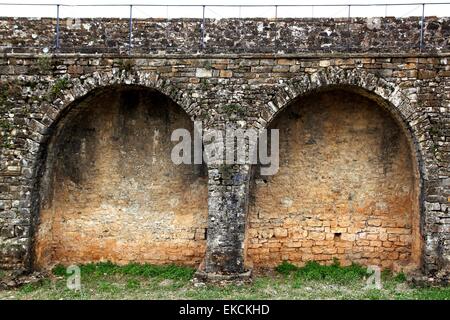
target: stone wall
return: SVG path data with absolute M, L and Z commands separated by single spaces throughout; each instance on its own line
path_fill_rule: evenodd
M 349 20 L 345 18 L 285 19 L 205 19 L 204 47 L 202 44 L 201 19 L 133 19 L 133 29 L 131 43 L 133 53 L 266 53 L 325 52 L 391 52 L 396 49 L 405 52 L 418 51 L 420 44 L 420 17 L 409 17 L 401 18 L 387 17 L 385 18 L 353 18 Z M 60 19 L 60 52 L 105 53 L 127 53 L 129 49 L 129 19 L 103 19 Z M 45 47 L 52 52 L 56 42 L 56 19 L 0 18 L 0 52 L 41 52 Z M 425 21 L 423 47 L 425 51 L 437 52 L 448 51 L 450 45 L 448 41 L 450 34 L 450 22 L 448 18 L 427 17 Z
M 372 111 L 357 113 L 365 119 L 370 116 L 382 128 L 395 128 L 388 123 L 395 123 L 402 133 L 397 140 L 402 147 L 392 160 L 393 164 L 387 180 L 377 169 L 383 168 L 384 161 L 377 160 L 361 169 L 351 167 L 364 182 L 370 181 L 374 187 L 386 186 L 386 191 L 367 195 L 376 202 L 372 208 L 377 208 L 377 201 L 386 202 L 389 196 L 396 196 L 390 203 L 396 208 L 404 206 L 405 227 L 397 226 L 404 236 L 402 245 L 393 240 L 395 248 L 405 247 L 392 261 L 399 261 L 414 253 L 413 243 L 422 243 L 420 250 L 421 269 L 424 274 L 446 279 L 450 263 L 450 218 L 449 214 L 450 188 L 450 94 L 450 69 L 448 53 L 320 53 L 272 54 L 253 53 L 237 54 L 231 50 L 228 55 L 222 45 L 223 54 L 192 54 L 187 49 L 181 54 L 134 55 L 127 57 L 111 54 L 66 54 L 46 55 L 10 53 L 0 57 L 0 119 L 1 127 L 0 196 L 0 262 L 2 267 L 19 268 L 29 266 L 35 252 L 33 241 L 39 232 L 40 221 L 46 221 L 46 189 L 41 176 L 45 156 L 55 154 L 51 147 L 59 123 L 65 123 L 64 130 L 71 128 L 70 110 L 81 110 L 80 101 L 94 92 L 101 92 L 109 87 L 127 91 L 132 86 L 147 87 L 168 97 L 193 120 L 202 121 L 203 127 L 224 129 L 229 126 L 260 129 L 281 121 L 284 127 L 297 126 L 281 112 L 297 107 L 302 98 L 320 90 L 339 88 L 370 99 L 371 103 L 360 102 Z M 200 211 L 201 199 L 208 199 L 207 236 L 203 267 L 209 273 L 240 273 L 246 270 L 246 243 L 256 265 L 266 263 L 250 251 L 251 245 L 259 241 L 253 230 L 264 226 L 265 220 L 255 221 L 253 206 L 281 208 L 276 194 L 260 203 L 251 203 L 250 185 L 255 181 L 248 164 L 225 167 L 208 167 L 208 189 L 201 187 L 198 194 L 185 204 L 188 212 Z M 346 120 L 334 122 L 349 138 L 354 130 L 355 141 L 364 141 L 370 146 L 378 145 L 380 137 L 374 134 L 372 140 L 354 128 L 359 123 Z M 392 222 L 390 211 L 377 212 L 369 210 L 362 213 L 371 221 L 382 215 L 381 224 Z M 202 240 L 189 239 L 199 248 L 190 259 L 181 258 L 179 262 L 194 263 L 200 260 Z M 193 174 L 170 182 L 178 192 L 189 193 L 189 189 L 180 190 L 178 182 L 191 181 Z M 116 256 L 118 261 L 144 260 L 143 255 L 129 256 L 123 252 Z M 59 188 L 53 205 L 65 204 L 64 188 Z M 294 249 L 299 254 L 286 257 L 297 264 L 304 260 L 300 249 Z M 373 154 L 354 153 L 362 164 L 370 154 L 377 158 L 376 148 L 372 148 Z M 94 181 L 104 176 L 104 171 L 85 171 Z M 417 186 L 418 206 L 406 199 Z M 194 220 L 188 230 L 204 229 L 204 222 Z M 114 186 L 118 186 L 120 172 L 111 167 Z M 65 181 L 66 174 L 60 166 L 53 174 Z M 370 179 L 362 174 L 365 169 L 379 173 Z M 410 165 L 406 160 L 405 140 L 410 146 Z M 106 135 L 112 128 L 101 124 L 97 128 Z M 78 194 L 85 203 L 89 197 L 81 188 Z M 349 155 L 348 145 L 343 144 L 342 155 Z M 104 149 L 106 153 L 121 151 L 117 147 Z M 130 217 L 122 220 L 136 225 L 137 221 Z M 342 208 L 341 214 L 347 218 L 351 212 Z M 416 178 L 414 184 L 406 183 L 407 177 Z M 159 206 L 171 200 L 167 198 L 155 203 Z M 66 214 L 72 215 L 74 207 L 69 206 Z M 98 114 L 106 120 L 113 115 Z M 161 175 L 154 178 L 158 181 L 166 181 Z M 379 228 L 377 237 L 386 237 Z M 134 203 L 142 203 L 129 193 Z M 301 146 L 302 139 L 291 139 Z M 340 113 L 329 113 L 335 117 L 343 117 Z M 342 260 L 356 257 L 340 255 Z M 81 237 L 78 231 L 69 237 Z M 86 114 L 97 112 L 88 108 Z M 110 156 L 111 164 L 118 160 Z M 149 123 L 152 128 L 162 125 Z M 87 182 L 79 186 L 91 187 Z M 345 185 L 345 191 L 354 185 Z M 55 257 L 58 251 L 50 250 Z M 130 176 L 134 172 L 130 165 Z

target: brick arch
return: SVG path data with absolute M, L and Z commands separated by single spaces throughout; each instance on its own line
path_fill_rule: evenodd
M 416 167 L 415 170 L 418 175 L 419 209 L 419 216 L 422 247 L 421 256 L 421 268 L 428 269 L 429 258 L 432 254 L 428 244 L 433 240 L 428 237 L 427 219 L 428 211 L 425 204 L 428 177 L 434 174 L 428 171 L 425 162 L 430 157 L 427 145 L 430 139 L 422 130 L 430 125 L 429 119 L 415 115 L 414 102 L 405 91 L 396 84 L 374 74 L 360 69 L 343 69 L 335 67 L 328 67 L 311 74 L 298 76 L 279 84 L 269 100 L 264 103 L 265 107 L 264 126 L 259 125 L 260 129 L 266 128 L 287 108 L 295 101 L 312 94 L 335 89 L 339 89 L 361 95 L 374 101 L 389 113 L 405 134 L 410 145 L 412 160 Z

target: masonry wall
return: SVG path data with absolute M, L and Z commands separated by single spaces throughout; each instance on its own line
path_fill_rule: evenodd
M 36 265 L 43 268 L 58 263 L 66 264 L 108 260 L 120 264 L 133 262 L 198 264 L 204 256 L 206 231 L 207 205 L 206 173 L 200 165 L 175 165 L 171 160 L 171 150 L 174 144 L 170 139 L 173 130 L 181 128 L 193 131 L 193 124 L 181 108 L 159 93 L 140 88 L 114 87 L 88 97 L 77 103 L 59 125 L 45 155 L 46 163 L 41 181 L 41 206 L 35 245 Z
M 405 134 L 388 113 L 377 103 L 355 93 L 339 90 L 332 91 L 313 94 L 294 103 L 275 119 L 270 128 L 280 129 L 280 171 L 274 176 L 257 175 L 254 182 L 249 213 L 248 248 L 247 252 L 249 260 L 256 266 L 276 266 L 285 260 L 299 265 L 312 260 L 330 264 L 335 257 L 343 264 L 357 263 L 391 268 L 396 265 L 417 267 L 420 263 L 422 239 L 419 229 L 418 173 L 408 139 Z
M 413 52 L 418 50 L 420 45 L 420 17 L 384 18 L 338 18 L 266 19 L 262 18 L 244 19 L 206 19 L 203 39 L 201 30 L 202 19 L 133 19 L 131 49 L 133 53 L 241 53 L 287 53 L 310 52 L 391 52 L 400 48 L 404 52 Z M 33 19 L 0 17 L 0 52 L 41 52 L 45 49 L 52 52 L 113 53 L 127 54 L 130 50 L 129 19 L 60 19 L 59 49 L 56 51 L 56 18 Z M 448 18 L 426 17 L 423 32 L 423 49 L 432 52 L 443 52 L 449 49 L 450 22 Z
M 382 105 L 390 116 L 369 112 L 361 114 L 361 119 L 374 118 L 378 128 L 395 128 L 388 125 L 393 118 L 411 142 L 411 163 L 418 165 L 419 224 L 423 243 L 421 252 L 422 272 L 429 277 L 445 278 L 450 269 L 450 221 L 449 217 L 450 185 L 449 95 L 450 77 L 449 55 L 445 46 L 436 45 L 441 51 L 410 51 L 398 44 L 397 51 L 369 53 L 295 51 L 296 46 L 287 40 L 279 45 L 292 48 L 292 54 L 263 52 L 263 46 L 254 45 L 254 50 L 233 51 L 224 46 L 217 46 L 214 53 L 192 54 L 197 30 L 185 37 L 178 37 L 181 49 L 173 54 L 125 55 L 107 54 L 37 54 L 31 49 L 25 53 L 5 53 L 0 59 L 0 122 L 1 126 L 0 173 L 0 261 L 1 267 L 20 268 L 28 266 L 34 252 L 33 240 L 39 232 L 39 217 L 51 217 L 39 205 L 38 197 L 45 188 L 40 181 L 40 170 L 48 141 L 55 138 L 55 124 L 65 123 L 61 130 L 72 128 L 68 110 L 77 101 L 109 86 L 137 85 L 155 90 L 174 101 L 193 120 L 201 121 L 204 128 L 223 129 L 229 125 L 245 128 L 264 128 L 278 116 L 286 121 L 286 127 L 295 126 L 283 113 L 296 99 L 323 89 L 339 86 L 370 97 L 377 101 L 375 111 Z M 248 226 L 245 208 L 249 194 L 247 186 L 251 181 L 247 167 L 235 166 L 228 170 L 212 167 L 208 168 L 208 181 L 200 195 L 190 196 L 184 208 L 190 214 L 199 209 L 197 199 L 208 197 L 208 215 L 204 225 L 194 218 L 191 225 L 175 219 L 172 225 L 175 230 L 186 227 L 180 235 L 186 242 L 200 244 L 202 240 L 192 239 L 188 241 L 184 236 L 194 230 L 207 228 L 206 260 L 214 258 L 218 265 L 211 264 L 211 270 L 221 271 L 225 270 L 242 271 L 242 266 L 235 267 L 242 259 L 243 233 Z M 368 199 L 381 199 L 385 202 L 398 204 L 394 211 L 401 215 L 401 207 L 414 206 L 405 200 L 412 187 L 404 181 L 412 172 L 404 161 L 402 167 L 397 163 L 397 170 L 387 171 L 390 180 L 376 174 L 370 180 L 374 188 L 383 185 L 391 189 L 402 204 L 387 199 L 389 192 L 367 193 Z M 82 171 L 99 182 L 108 174 L 116 187 L 121 183 L 120 170 L 107 172 L 103 166 Z M 159 174 L 154 183 L 174 183 L 173 189 L 185 195 L 194 175 L 178 176 L 171 182 Z M 63 183 L 52 203 L 64 214 L 72 215 L 76 211 L 63 206 L 67 201 L 72 201 L 65 192 L 70 184 Z M 99 113 L 98 117 L 105 120 L 96 126 L 105 137 L 111 136 L 113 126 L 106 125 L 114 114 Z M 14 20 L 5 20 L 2 30 L 15 39 L 20 38 Z M 404 247 L 396 259 L 400 261 L 414 251 L 413 244 L 406 239 L 405 245 L 393 244 L 395 248 Z M 92 104 L 106 108 L 102 101 L 118 108 L 119 97 L 113 91 L 111 101 L 104 97 Z M 117 164 L 120 148 L 105 147 L 111 163 Z M 412 208 L 411 213 L 411 227 L 406 226 L 410 218 L 405 219 L 405 227 L 398 226 L 405 236 L 416 227 Z M 67 173 L 57 164 L 52 172 L 62 182 L 67 182 Z M 175 254 L 188 263 L 198 261 L 199 251 L 194 250 L 194 255 Z M 119 254 L 110 256 L 124 262 L 135 258 L 125 250 Z M 365 134 L 357 137 L 374 147 L 381 141 Z M 154 235 L 133 233 L 133 237 L 155 244 Z M 82 199 L 80 206 L 89 204 L 87 189 L 76 190 Z M 133 208 L 115 201 L 108 200 L 113 209 L 124 208 L 132 212 Z M 370 171 L 383 166 L 384 161 L 378 160 L 363 168 Z M 118 190 L 105 189 L 99 193 L 106 199 L 109 192 L 117 199 Z M 439 29 L 427 29 L 427 34 L 439 35 L 446 19 L 442 19 Z M 153 131 L 149 130 L 146 134 L 146 148 L 152 145 Z M 164 194 L 161 202 L 155 199 L 157 207 L 170 201 L 171 195 Z M 117 238 L 130 236 L 118 232 L 118 225 L 109 230 Z M 282 213 L 286 212 L 276 198 L 271 206 Z M 318 193 L 325 198 L 335 195 L 326 188 Z M 383 221 L 391 221 L 388 211 L 379 211 Z M 138 228 L 136 217 L 131 215 L 124 219 Z M 268 208 L 268 197 L 253 205 Z M 401 148 L 394 159 L 406 158 L 406 152 Z M 64 236 L 63 222 L 56 219 L 60 234 Z M 179 215 L 175 209 L 171 216 L 170 202 L 165 217 Z M 353 126 L 343 119 L 341 131 Z M 79 238 L 83 230 L 77 230 L 68 237 Z M 132 203 L 143 204 L 145 199 L 132 198 Z M 100 187 L 83 180 L 83 187 Z M 270 228 L 259 221 L 253 228 Z M 99 136 L 92 134 L 97 146 L 101 145 Z M 406 191 L 397 193 L 397 185 L 405 186 Z M 5 36 L 0 43 L 11 49 Z M 175 231 L 172 244 L 181 239 Z M 61 255 L 60 250 L 41 257 Z M 133 147 L 132 143 L 122 143 L 122 148 Z M 91 156 L 96 158 L 98 149 L 92 149 Z M 377 156 L 375 147 L 367 155 Z M 392 27 L 394 37 L 396 30 L 411 30 Z M 261 257 L 260 264 L 266 263 L 267 257 Z M 151 121 L 142 126 L 153 128 Z M 49 148 L 52 152 L 68 149 Z M 100 234 L 100 228 L 94 224 L 94 230 Z M 179 191 L 181 180 L 186 188 Z M 92 117 L 85 124 L 96 123 Z M 256 31 L 253 38 L 262 39 Z M 382 224 L 378 230 L 381 235 L 384 230 Z M 139 174 L 130 168 L 130 175 Z M 169 168 L 162 166 L 161 173 Z M 148 228 L 156 227 L 149 222 Z

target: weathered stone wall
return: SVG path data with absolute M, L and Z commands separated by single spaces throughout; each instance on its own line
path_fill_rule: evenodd
M 420 17 L 409 17 L 401 18 L 387 17 L 385 18 L 353 18 L 349 20 L 345 18 L 285 19 L 205 19 L 204 47 L 201 43 L 201 19 L 133 19 L 133 30 L 131 44 L 134 53 L 232 53 L 287 53 L 320 51 L 325 52 L 390 52 L 401 49 L 402 53 L 419 50 L 420 40 Z M 60 52 L 105 53 L 127 53 L 129 49 L 129 19 L 105 19 L 60 19 Z M 52 50 L 56 43 L 55 31 L 56 27 L 56 19 L 0 18 L 0 52 L 41 52 L 45 48 Z M 450 33 L 450 22 L 448 18 L 426 17 L 424 29 L 424 50 L 435 52 L 447 51 L 450 47 L 448 40 Z
M 251 196 L 251 206 L 249 210 L 248 255 L 255 266 L 275 266 L 284 261 L 300 264 L 311 260 L 330 263 L 337 257 L 344 265 L 353 262 L 392 268 L 394 264 L 405 265 L 411 264 L 417 266 L 420 260 L 421 241 L 419 219 L 418 174 L 407 136 L 383 108 L 369 99 L 351 92 L 335 90 L 327 92 L 313 94 L 293 104 L 275 119 L 270 127 L 280 129 L 280 170 L 275 176 L 256 176 Z
M 387 115 L 367 112 L 387 126 L 391 116 L 403 133 L 398 141 L 407 141 L 411 146 L 411 164 L 417 164 L 417 178 L 407 163 L 399 164 L 386 181 L 377 175 L 370 179 L 374 186 L 385 185 L 396 193 L 395 182 L 406 185 L 405 197 L 413 186 L 404 184 L 407 175 L 416 177 L 420 239 L 415 238 L 414 201 L 393 204 L 411 208 L 411 225 L 408 229 L 413 239 L 405 239 L 405 254 L 414 253 L 413 243 L 423 243 L 420 254 L 423 274 L 446 278 L 450 264 L 450 218 L 449 214 L 450 188 L 450 108 L 450 68 L 445 45 L 440 53 L 328 53 L 264 54 L 254 53 L 237 54 L 222 45 L 219 54 L 191 54 L 191 46 L 184 47 L 180 54 L 166 55 L 135 55 L 127 57 L 109 54 L 58 54 L 50 56 L 31 54 L 4 54 L 0 59 L 1 100 L 0 223 L 0 262 L 3 267 L 26 267 L 34 252 L 32 240 L 39 229 L 39 219 L 46 189 L 40 176 L 44 157 L 52 149 L 47 147 L 54 137 L 58 123 L 66 123 L 70 129 L 69 109 L 80 109 L 79 100 L 93 92 L 112 86 L 136 85 L 153 89 L 168 97 L 188 114 L 191 119 L 202 121 L 203 127 L 224 129 L 228 126 L 263 129 L 292 105 L 295 100 L 321 89 L 339 87 L 367 97 L 376 102 L 371 104 L 371 109 L 384 108 Z M 257 240 L 249 238 L 245 242 L 247 223 L 254 226 L 265 221 L 248 220 L 249 187 L 252 181 L 249 166 L 208 167 L 208 214 L 206 248 L 204 267 L 206 271 L 239 273 L 245 270 L 245 246 Z M 194 211 L 200 201 L 189 199 L 189 212 Z M 403 148 L 393 160 L 395 164 L 402 155 L 406 160 L 406 152 Z M 380 191 L 379 198 L 384 199 L 395 194 Z M 130 260 L 134 258 L 121 253 L 116 259 Z M 61 192 L 54 204 L 62 203 L 64 187 Z M 270 206 L 267 198 L 256 206 Z M 200 251 L 196 251 L 191 262 L 200 258 Z M 98 129 L 106 134 L 108 127 L 101 125 Z M 202 223 L 194 221 L 192 226 L 204 228 Z M 253 52 L 264 51 L 255 44 Z M 95 172 L 90 175 L 99 178 L 103 175 Z M 402 29 L 391 27 L 393 34 Z M 0 40 L 3 46 L 9 46 L 6 40 Z M 262 37 L 254 33 L 255 42 Z M 362 171 L 352 168 L 361 177 Z M 277 202 L 272 204 L 276 208 L 281 205 Z M 65 177 L 56 171 L 56 177 Z M 357 158 L 362 161 L 367 154 Z M 166 180 L 159 175 L 158 181 Z M 407 51 L 401 47 L 396 51 Z M 371 216 L 371 211 L 363 214 Z M 392 212 L 384 212 L 386 217 Z M 372 145 L 376 145 L 375 136 Z M 441 30 L 446 18 L 441 23 Z
M 95 94 L 77 103 L 58 127 L 48 147 L 46 157 L 47 161 L 41 180 L 41 206 L 36 239 L 36 265 L 43 267 L 58 263 L 78 263 L 102 260 L 107 260 L 119 263 L 136 262 L 165 263 L 169 261 L 198 266 L 204 255 L 207 217 L 207 183 L 206 170 L 202 173 L 201 167 L 193 165 L 175 165 L 171 160 L 171 150 L 174 144 L 170 139 L 173 130 L 180 128 L 193 129 L 193 124 L 183 110 L 161 94 L 140 88 L 123 89 L 119 87 Z

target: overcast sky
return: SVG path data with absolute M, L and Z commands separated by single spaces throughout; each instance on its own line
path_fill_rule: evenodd
M 291 0 L 276 1 L 272 0 L 190 0 L 186 1 L 176 0 L 82 0 L 75 1 L 65 0 L 58 1 L 52 0 L 0 0 L 0 3 L 54 4 L 70 4 L 74 5 L 85 4 L 134 4 L 133 11 L 133 17 L 140 18 L 148 18 L 152 17 L 167 18 L 190 17 L 200 18 L 202 14 L 202 7 L 166 7 L 167 4 L 173 5 L 180 4 L 207 5 L 227 4 L 244 5 L 268 5 L 313 4 L 344 4 L 344 6 L 326 7 L 277 7 L 277 17 L 347 17 L 348 11 L 346 4 L 353 4 L 350 11 L 351 17 L 390 16 L 402 17 L 422 15 L 422 4 L 398 6 L 380 6 L 374 7 L 356 6 L 356 4 L 394 3 L 398 4 L 417 3 L 417 0 L 397 0 L 391 1 L 375 0 L 311 0 L 307 1 Z M 105 7 L 84 7 L 62 6 L 60 10 L 60 17 L 129 17 L 129 8 L 125 6 Z M 275 7 L 259 7 L 243 8 L 206 7 L 205 14 L 207 18 L 248 17 L 275 17 Z M 0 4 L 0 16 L 56 17 L 56 6 L 9 6 Z M 448 5 L 425 5 L 425 16 L 450 16 L 450 0 Z M 164 4 L 159 7 L 151 7 L 137 6 L 141 4 Z M 426 3 L 447 2 L 444 0 L 430 0 Z

